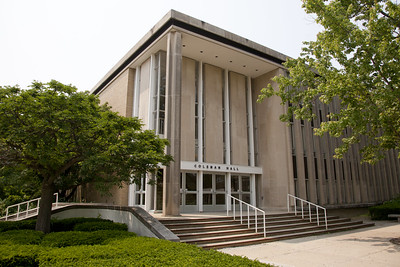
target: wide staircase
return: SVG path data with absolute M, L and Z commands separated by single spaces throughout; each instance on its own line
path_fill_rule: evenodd
M 373 223 L 363 223 L 363 221 L 353 221 L 347 218 L 341 218 L 337 216 L 325 216 L 307 211 L 301 208 L 296 207 L 296 212 L 281 213 L 275 214 L 265 214 L 265 233 L 264 230 L 264 217 L 258 213 L 257 220 L 257 231 L 256 228 L 256 215 L 244 214 L 240 219 L 240 215 L 203 218 L 181 218 L 177 219 L 169 218 L 158 219 L 162 223 L 180 238 L 181 242 L 193 244 L 208 249 L 217 249 L 222 248 L 248 245 L 316 235 L 358 229 L 373 226 Z

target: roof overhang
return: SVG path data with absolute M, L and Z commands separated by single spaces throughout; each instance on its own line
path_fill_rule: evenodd
M 158 51 L 167 49 L 167 36 L 170 31 L 178 31 L 182 33 L 182 56 L 190 58 L 206 63 L 210 64 L 252 77 L 256 77 L 282 66 L 282 64 L 288 57 L 278 52 L 244 38 L 219 28 L 176 11 L 171 10 L 100 80 L 92 90 L 92 93 L 97 94 L 121 73 L 128 68 L 135 68 L 140 65 L 154 53 Z

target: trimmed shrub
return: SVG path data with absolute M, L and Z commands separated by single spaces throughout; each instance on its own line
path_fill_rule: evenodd
M 56 232 L 47 234 L 44 238 L 41 244 L 42 246 L 53 247 L 67 247 L 72 246 L 93 245 L 97 245 L 107 243 L 112 240 L 124 238 L 131 236 L 137 236 L 133 233 L 130 233 L 126 231 L 102 230 L 103 231 L 85 232 L 74 231 L 62 232 Z
M 371 219 L 376 220 L 387 220 L 392 218 L 388 218 L 388 214 L 400 214 L 400 197 L 396 198 L 396 199 L 388 201 L 385 202 L 381 205 L 370 207 L 369 208 L 369 213 L 371 217 Z
M 44 235 L 44 233 L 39 231 L 31 230 L 10 230 L 12 231 L 3 232 L 0 236 L 0 243 L 3 244 L 9 243 L 10 244 L 18 244 L 23 245 L 36 244 L 40 244 Z
M 0 245 L 0 267 L 11 266 L 39 266 L 38 255 L 40 250 L 41 250 L 40 246 L 34 245 Z
M 269 266 L 262 263 L 238 256 L 233 256 L 216 251 L 202 249 L 193 245 L 172 242 L 153 238 L 139 237 L 132 237 L 121 240 L 115 240 L 106 245 L 83 246 L 77 247 L 69 247 L 44 251 L 39 256 L 39 261 L 42 266 Z
M 73 231 L 75 226 L 75 225 L 88 222 L 112 222 L 112 221 L 99 218 L 87 218 L 80 217 L 76 218 L 71 218 L 59 220 L 55 219 L 52 220 L 51 227 L 51 232 L 58 232 Z
M 74 231 L 83 231 L 87 232 L 103 230 L 110 230 L 127 231 L 128 229 L 127 225 L 122 223 L 115 223 L 111 221 L 97 221 L 95 222 L 87 222 L 76 224 L 74 227 Z
M 36 220 L 23 220 L 21 221 L 0 221 L 0 232 L 3 232 L 13 230 L 20 230 L 25 229 L 30 230 L 34 230 L 36 225 Z

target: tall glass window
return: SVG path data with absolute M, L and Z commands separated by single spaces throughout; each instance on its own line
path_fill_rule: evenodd
M 166 82 L 166 51 L 160 51 L 156 54 L 155 59 L 155 90 L 153 99 L 155 104 L 153 112 L 154 126 L 155 132 L 160 135 L 164 135 L 165 121 L 165 104 Z

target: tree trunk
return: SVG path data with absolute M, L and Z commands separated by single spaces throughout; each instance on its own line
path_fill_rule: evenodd
M 51 213 L 52 208 L 53 196 L 55 189 L 54 183 L 48 184 L 45 182 L 43 182 L 41 195 L 40 206 L 35 229 L 37 231 L 41 231 L 45 233 L 49 233 L 50 231 Z

